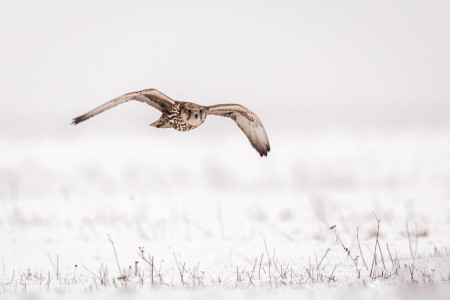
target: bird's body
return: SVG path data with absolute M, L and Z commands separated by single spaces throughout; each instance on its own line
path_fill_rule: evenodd
M 202 106 L 193 103 L 183 102 L 179 102 L 174 105 L 168 108 L 166 113 L 163 113 L 160 119 L 156 122 L 150 125 L 159 128 L 167 128 L 171 127 L 179 131 L 188 131 L 196 128 L 204 122 L 206 118 L 206 108 Z M 152 125 L 156 123 L 156 126 Z
M 189 102 L 176 101 L 154 89 L 148 89 L 140 91 L 126 94 L 109 101 L 102 105 L 85 114 L 73 119 L 72 124 L 76 125 L 106 110 L 128 101 L 133 100 L 143 102 L 161 111 L 162 115 L 158 120 L 149 126 L 160 128 L 173 128 L 179 131 L 188 131 L 194 129 L 203 124 L 208 115 L 217 115 L 232 118 L 246 135 L 254 148 L 258 151 L 261 156 L 266 156 L 270 149 L 268 138 L 261 122 L 257 116 L 249 110 L 238 104 L 222 104 L 210 106 L 204 106 Z

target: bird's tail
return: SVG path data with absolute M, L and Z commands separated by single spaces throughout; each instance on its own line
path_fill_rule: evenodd
M 163 117 L 162 115 L 159 119 L 151 124 L 148 125 L 151 126 L 158 128 L 169 128 L 171 127 L 170 124 L 166 123 Z

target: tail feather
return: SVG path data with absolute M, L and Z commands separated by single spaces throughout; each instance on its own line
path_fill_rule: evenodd
M 151 124 L 148 125 L 151 126 L 158 128 L 169 128 L 171 127 L 170 124 L 166 123 L 164 119 L 163 120 L 163 116 L 162 115 L 159 119 Z

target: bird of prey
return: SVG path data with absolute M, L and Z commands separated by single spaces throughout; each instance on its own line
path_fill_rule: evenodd
M 147 104 L 159 110 L 162 114 L 160 118 L 149 126 L 160 128 L 173 128 L 179 131 L 187 131 L 194 129 L 203 124 L 208 115 L 216 115 L 230 118 L 235 121 L 239 128 L 245 133 L 251 144 L 261 156 L 266 156 L 270 149 L 268 138 L 262 123 L 258 116 L 243 106 L 238 104 L 221 104 L 209 106 L 204 106 L 189 102 L 176 101 L 167 96 L 155 89 L 144 90 L 125 94 L 109 101 L 98 107 L 72 120 L 72 124 L 76 125 L 104 111 L 130 100 L 136 100 Z

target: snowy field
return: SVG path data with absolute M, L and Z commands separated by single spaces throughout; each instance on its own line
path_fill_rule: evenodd
M 272 152 L 262 160 L 241 135 L 227 135 L 222 139 L 205 135 L 206 130 L 184 134 L 147 128 L 147 135 L 104 137 L 83 136 L 89 125 L 82 126 L 71 128 L 72 134 L 58 140 L 52 139 L 2 140 L 0 147 L 9 160 L 2 160 L 0 168 L 0 220 L 1 292 L 9 297 L 20 295 L 66 296 L 88 295 L 107 299 L 113 296 L 138 298 L 146 294 L 174 298 L 181 296 L 194 298 L 267 296 L 292 298 L 303 297 L 342 296 L 352 298 L 385 296 L 394 298 L 410 294 L 444 296 L 450 292 L 450 216 L 449 189 L 450 169 L 448 132 L 355 133 L 317 132 L 294 137 L 272 136 Z M 377 235 L 377 217 L 381 222 Z

